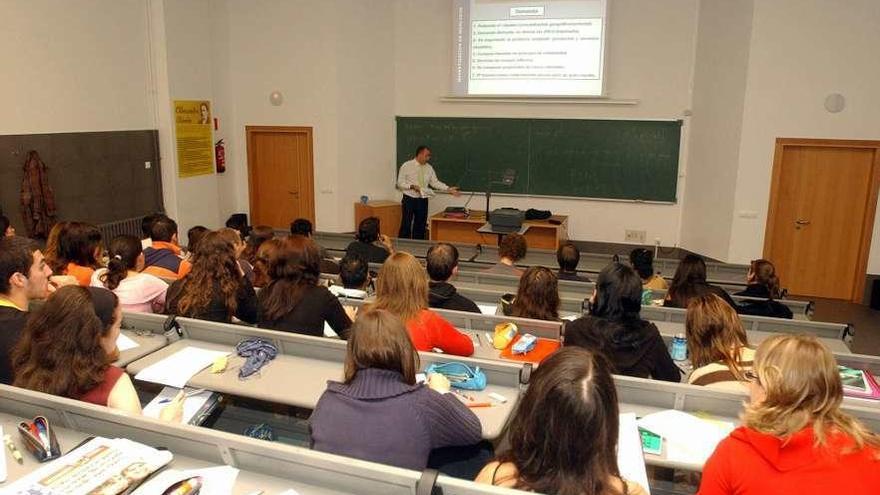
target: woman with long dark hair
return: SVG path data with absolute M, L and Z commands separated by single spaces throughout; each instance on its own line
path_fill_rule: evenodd
M 12 355 L 15 386 L 92 403 L 131 413 L 141 414 L 139 399 L 130 379 L 124 370 L 111 364 L 119 358 L 116 342 L 120 332 L 122 313 L 116 296 L 105 288 L 66 286 L 57 290 L 30 318 Z M 178 396 L 160 415 L 164 419 L 179 421 L 182 413 L 182 397 Z
M 560 299 L 558 291 L 558 278 L 549 268 L 538 266 L 532 266 L 526 270 L 520 279 L 516 296 L 511 309 L 511 316 L 554 321 L 559 320 L 559 313 Z
M 764 299 L 743 301 L 739 306 L 738 313 L 743 314 L 791 319 L 793 315 L 791 309 L 775 300 L 782 297 L 781 282 L 776 272 L 774 264 L 770 261 L 765 259 L 758 259 L 751 262 L 747 277 L 747 288 L 735 295 Z
M 260 291 L 258 327 L 317 336 L 323 335 L 325 321 L 339 335 L 345 340 L 352 322 L 339 301 L 327 288 L 317 285 L 320 274 L 320 254 L 318 246 L 305 236 L 290 236 L 280 242 L 279 249 L 269 261 L 268 274 L 271 281 Z
M 726 291 L 707 282 L 707 270 L 705 262 L 701 256 L 690 254 L 680 261 L 664 301 L 664 306 L 682 308 L 686 308 L 692 299 L 708 293 L 714 294 L 721 298 L 733 308 L 738 309 L 737 305 Z
M 692 300 L 687 309 L 686 324 L 688 356 L 694 368 L 688 379 L 688 383 L 723 389 L 746 391 L 745 373 L 751 370 L 755 352 L 749 345 L 746 333 L 736 312 L 722 300 L 713 294 L 706 294 Z
M 108 253 L 109 259 L 107 268 L 103 268 L 96 270 L 92 277 L 91 286 L 106 288 L 116 294 L 124 311 L 143 312 L 151 313 L 156 312 L 161 312 L 164 307 L 168 284 L 156 276 L 140 272 L 145 267 L 142 243 L 137 237 L 129 235 L 116 236 L 111 242 Z
M 582 347 L 603 352 L 619 374 L 677 382 L 681 379 L 680 370 L 672 360 L 656 325 L 640 318 L 642 285 L 640 277 L 628 266 L 614 262 L 601 271 L 598 277 L 595 290 L 590 302 L 590 314 L 567 324 L 565 330 L 565 345 Z
M 199 241 L 192 260 L 192 270 L 183 278 L 173 283 L 167 291 L 165 313 L 220 322 L 231 322 L 233 317 L 248 323 L 257 322 L 257 297 L 252 285 L 244 276 L 237 262 L 234 247 L 222 233 L 210 232 Z
M 508 432 L 509 447 L 481 471 L 475 482 L 540 493 L 560 495 L 641 495 L 646 493 L 640 485 L 625 480 L 621 477 L 616 458 L 619 416 L 617 394 L 608 364 L 600 354 L 577 348 L 565 348 L 548 357 L 535 372 L 510 424 Z

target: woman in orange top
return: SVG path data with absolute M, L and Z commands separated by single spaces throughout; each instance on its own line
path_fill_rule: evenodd
M 797 335 L 779 335 L 763 341 L 756 353 L 754 372 L 748 372 L 751 400 L 741 417 L 742 425 L 719 444 L 705 465 L 698 495 L 743 495 L 772 493 L 777 495 L 876 494 L 880 483 L 880 438 L 857 420 L 840 410 L 843 394 L 843 387 L 835 359 L 829 350 L 813 336 Z
M 413 255 L 403 252 L 397 252 L 386 259 L 376 279 L 376 299 L 370 308 L 387 310 L 404 321 L 414 345 L 419 351 L 430 351 L 436 348 L 447 354 L 466 356 L 472 355 L 474 351 L 473 343 L 470 337 L 460 332 L 452 325 L 436 313 L 428 309 L 428 280 L 426 271 Z
M 80 222 L 60 222 L 53 227 L 47 241 L 46 259 L 52 268 L 55 275 L 68 275 L 74 277 L 80 286 L 89 287 L 94 270 L 102 266 L 99 261 L 103 255 L 102 236 L 97 227 L 91 224 Z

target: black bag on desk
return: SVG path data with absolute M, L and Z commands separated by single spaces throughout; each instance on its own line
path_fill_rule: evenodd
M 539 210 L 529 208 L 525 213 L 525 220 L 544 220 L 550 218 L 552 215 L 551 211 L 547 210 Z

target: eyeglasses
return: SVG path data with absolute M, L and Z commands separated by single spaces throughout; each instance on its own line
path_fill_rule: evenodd
M 758 375 L 752 370 L 748 370 L 743 373 L 743 374 L 746 379 L 751 382 L 753 382 L 759 385 L 761 385 Z

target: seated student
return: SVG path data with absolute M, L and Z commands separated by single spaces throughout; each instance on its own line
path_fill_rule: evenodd
M 755 301 L 751 300 L 740 303 L 738 310 L 740 314 L 763 316 L 791 319 L 793 315 L 791 309 L 775 300 L 781 298 L 780 282 L 775 270 L 775 266 L 769 260 L 759 259 L 751 262 L 747 278 L 748 286 L 743 290 L 735 295 L 767 299 L 763 301 Z
M 474 351 L 473 342 L 469 336 L 462 333 L 438 314 L 428 309 L 428 284 L 425 270 L 414 256 L 405 252 L 398 252 L 388 258 L 381 268 L 376 281 L 376 298 L 369 308 L 387 310 L 404 321 L 414 346 L 421 351 L 432 351 L 435 347 L 448 355 L 471 356 Z
M 0 237 L 10 237 L 15 236 L 15 230 L 10 221 L 6 216 L 0 214 Z
M 429 277 L 429 307 L 480 313 L 479 307 L 471 300 L 457 293 L 456 288 L 448 282 L 458 273 L 459 252 L 456 247 L 447 243 L 438 243 L 428 249 L 426 257 L 426 266 Z
M 507 449 L 481 471 L 475 482 L 539 493 L 566 495 L 645 495 L 644 487 L 621 477 L 616 456 L 619 428 L 619 410 L 616 390 L 607 362 L 601 354 L 575 348 L 564 348 L 545 359 L 533 374 L 529 385 L 509 425 Z
M 281 249 L 283 239 L 274 238 L 262 243 L 258 250 L 254 265 L 254 287 L 263 288 L 267 286 L 271 280 L 269 273 L 269 267 Z
M 113 365 L 119 354 L 116 343 L 122 321 L 122 312 L 115 295 L 104 288 L 68 286 L 58 289 L 29 320 L 12 356 L 15 386 L 75 399 L 135 414 L 141 414 L 141 405 L 130 378 L 123 369 Z M 163 420 L 179 421 L 182 415 L 183 397 L 181 393 L 160 413 Z
M 558 278 L 549 268 L 538 266 L 532 266 L 526 270 L 519 282 L 517 294 L 512 306 L 510 315 L 516 317 L 555 321 L 559 321 L 559 313 L 560 299 L 558 291 Z
M 258 327 L 315 336 L 323 336 L 325 321 L 343 339 L 347 339 L 351 321 L 337 298 L 326 288 L 318 285 L 320 259 L 317 245 L 305 237 L 299 236 L 291 236 L 281 241 L 280 249 L 269 264 L 268 271 L 271 282 L 258 293 L 259 308 Z
M 93 225 L 81 222 L 62 222 L 53 227 L 47 240 L 47 251 L 46 258 L 55 275 L 65 275 L 74 277 L 80 286 L 88 286 L 91 282 L 91 278 L 96 268 L 100 266 L 99 260 L 101 259 L 103 250 L 101 232 Z
M 209 232 L 198 244 L 193 257 L 192 271 L 172 284 L 167 291 L 165 313 L 219 322 L 231 322 L 233 317 L 248 323 L 255 323 L 257 319 L 257 297 L 252 285 L 244 276 L 235 258 L 234 246 L 219 232 Z
M 291 235 L 300 235 L 308 238 L 314 240 L 313 235 L 314 233 L 312 224 L 310 220 L 303 218 L 296 218 L 290 225 L 290 231 Z M 319 245 L 319 249 L 322 260 L 331 259 L 332 257 L 327 252 L 325 248 Z
M 360 222 L 356 236 L 356 240 L 350 243 L 346 249 L 346 254 L 356 254 L 364 258 L 370 263 L 384 263 L 388 256 L 394 252 L 391 242 L 387 235 L 380 235 L 380 222 L 378 218 L 374 217 L 368 217 Z
M 256 262 L 258 252 L 261 245 L 265 242 L 274 238 L 275 234 L 273 227 L 262 225 L 260 226 L 255 226 L 251 231 L 251 233 L 247 240 L 244 251 L 242 254 L 241 258 L 249 263 L 252 267 Z
M 146 250 L 148 248 L 152 245 L 151 233 L 152 229 L 152 223 L 158 218 L 165 216 L 160 213 L 154 213 L 144 216 L 142 219 L 141 225 L 142 237 L 141 239 L 142 249 Z
M 655 290 L 668 290 L 668 285 L 666 280 L 655 272 L 653 264 L 654 259 L 654 255 L 651 250 L 643 248 L 636 248 L 630 252 L 629 259 L 633 268 L 639 275 L 642 281 L 643 288 Z
M 681 380 L 680 370 L 672 360 L 657 327 L 652 323 L 640 318 L 642 285 L 640 278 L 630 267 L 614 262 L 599 273 L 594 293 L 590 300 L 590 315 L 566 324 L 564 345 L 582 347 L 603 352 L 615 367 L 615 373 L 631 376 L 676 382 Z
M 829 350 L 813 336 L 799 335 L 777 335 L 762 342 L 756 351 L 754 372 L 749 374 L 750 402 L 740 417 L 741 425 L 720 442 L 704 466 L 699 495 L 767 494 L 790 495 L 862 494 L 876 493 L 880 483 L 880 437 L 840 408 L 843 397 L 843 388 L 835 359 Z
M 228 227 L 226 228 L 222 228 L 217 231 L 226 241 L 233 245 L 236 259 L 239 266 L 246 279 L 253 284 L 254 278 L 254 273 L 253 266 L 243 257 L 246 249 L 246 243 L 240 235 L 239 231 Z
M 166 292 L 168 288 L 168 284 L 154 275 L 146 273 L 140 273 L 144 265 L 144 257 L 140 240 L 133 236 L 127 235 L 122 235 L 114 238 L 110 243 L 108 267 L 99 269 L 92 275 L 91 286 L 96 287 L 102 287 L 112 291 L 119 299 L 120 305 L 124 311 L 152 313 L 161 313 L 164 308 Z
M 145 262 L 145 267 L 143 271 L 164 279 L 179 279 L 188 274 L 192 267 L 191 262 L 181 259 L 181 251 L 178 241 L 178 228 L 175 221 L 163 215 L 155 219 L 151 226 L 151 233 L 152 245 L 144 250 Z
M 198 243 L 210 230 L 204 226 L 198 225 L 191 228 L 187 231 L 187 240 L 186 253 L 187 259 L 192 256 Z
M 0 384 L 12 384 L 10 353 L 22 333 L 27 319 L 30 300 L 46 298 L 50 290 L 49 279 L 52 273 L 36 243 L 23 237 L 0 237 Z
M 564 280 L 586 282 L 590 282 L 589 278 L 584 276 L 578 275 L 577 268 L 580 258 L 580 252 L 576 245 L 570 242 L 566 242 L 559 247 L 557 251 L 557 261 L 559 266 L 559 270 L 557 275 L 559 280 Z
M 427 386 L 416 383 L 416 374 L 420 367 L 418 355 L 402 322 L 387 310 L 373 310 L 362 313 L 354 324 L 348 343 L 343 382 L 329 381 L 310 418 L 311 447 L 316 450 L 408 469 L 421 470 L 426 468 L 431 450 L 443 447 L 475 444 L 481 440 L 482 427 L 478 418 L 458 397 L 450 393 L 449 381 L 443 375 L 431 374 Z
M 251 228 L 247 222 L 247 216 L 244 214 L 233 214 L 225 221 L 225 227 L 235 230 L 239 233 L 240 238 L 243 240 L 247 239 L 251 232 Z
M 693 298 L 709 293 L 719 296 L 733 308 L 738 309 L 737 305 L 726 291 L 719 287 L 707 283 L 706 264 L 701 256 L 690 254 L 680 261 L 664 301 L 664 306 L 669 307 L 686 308 Z
M 721 299 L 713 294 L 707 294 L 693 299 L 687 308 L 686 325 L 687 344 L 689 359 L 695 368 L 688 379 L 688 383 L 722 389 L 747 391 L 745 373 L 751 370 L 754 358 L 754 350 L 749 347 L 746 333 L 736 312 Z
M 369 266 L 365 259 L 355 254 L 346 254 L 339 263 L 339 276 L 342 286 L 334 285 L 329 287 L 329 290 L 338 297 L 350 297 L 360 299 L 365 299 L 368 294 L 367 289 L 370 283 L 370 279 Z
M 525 257 L 527 253 L 527 245 L 525 237 L 517 233 L 504 235 L 499 245 L 499 261 L 491 267 L 484 270 L 485 272 L 509 275 L 521 276 L 523 271 L 515 267 L 515 263 Z

